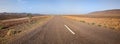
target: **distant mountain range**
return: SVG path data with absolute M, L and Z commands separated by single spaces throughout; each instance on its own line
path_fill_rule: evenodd
M 42 14 L 36 14 L 24 13 L 0 13 L 0 20 L 11 19 L 18 18 L 27 17 L 28 15 L 28 14 L 33 16 L 37 16 Z
M 90 17 L 112 17 L 119 18 L 120 16 L 120 9 L 111 9 L 113 10 L 109 10 L 99 11 L 88 13 L 88 15 L 77 15 L 81 17 L 87 17 L 85 16 Z M 37 14 L 25 13 L 8 13 L 4 12 L 6 13 L 0 13 L 0 20 L 11 19 L 18 18 L 27 17 L 28 15 L 29 14 L 33 16 L 37 16 L 42 15 L 44 14 Z M 74 16 L 74 15 L 73 14 L 73 16 Z
M 102 16 L 120 16 L 120 9 L 114 9 L 110 10 L 98 11 L 90 13 L 89 14 L 89 15 Z

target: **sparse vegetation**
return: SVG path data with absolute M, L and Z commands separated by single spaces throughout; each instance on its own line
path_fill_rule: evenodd
M 34 17 L 30 14 L 27 14 L 28 18 L 29 18 L 29 22 L 32 22 L 32 17 Z
M 101 27 L 100 23 L 98 26 Z
M 85 21 L 80 20 L 80 22 L 86 23 L 85 22 Z
M 64 16 L 64 17 L 78 21 L 83 22 L 84 24 L 84 22 L 88 24 L 96 25 L 100 27 L 103 27 L 112 29 L 116 30 L 120 30 L 120 18 L 117 17 L 117 18 L 110 16 L 112 17 L 106 17 L 108 18 L 101 16 L 103 17 L 99 17 L 98 15 L 98 19 L 96 15 L 96 17 L 94 16 L 95 17 L 90 16 L 86 16 L 82 17 L 84 16 L 79 16 L 79 18 L 76 14 L 76 16 Z
M 95 23 L 90 23 L 93 25 L 95 25 Z
M 0 36 L 1 38 L 0 38 L 0 44 L 4 42 L 5 44 L 6 38 L 10 37 L 10 36 L 16 36 L 18 34 L 23 32 L 26 31 L 37 28 L 38 26 L 40 26 L 40 24 L 44 23 L 46 21 L 51 18 L 51 16 L 29 16 L 24 18 L 18 18 L 18 19 L 2 20 L 0 24 Z M 29 20 L 31 20 L 30 23 Z M 4 27 L 6 27 L 5 29 Z M 3 26 L 5 26 L 3 27 Z M 32 23 L 31 23 L 32 22 Z M 4 28 L 4 29 L 3 28 Z M 4 39 L 3 39 L 4 38 Z M 10 38 L 9 39 L 10 39 Z M 8 39 L 7 40 L 8 40 Z
M 1 26 L 0 24 L 0 31 L 3 27 L 2 24 Z
M 23 31 L 19 30 L 9 29 L 9 31 L 8 31 L 6 36 L 9 36 L 17 34 Z

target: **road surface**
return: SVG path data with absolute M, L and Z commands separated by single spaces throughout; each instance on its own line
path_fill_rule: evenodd
M 42 26 L 41 26 L 33 31 L 32 31 L 29 33 L 28 33 L 21 37 L 15 40 L 13 40 L 8 44 L 120 44 L 120 33 L 118 32 L 113 31 L 110 29 L 106 29 L 101 27 L 90 25 L 83 23 L 75 21 L 70 20 L 59 16 L 55 16 L 55 17 L 51 19 L 46 23 Z

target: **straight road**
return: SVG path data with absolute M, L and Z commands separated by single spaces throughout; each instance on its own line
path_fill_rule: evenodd
M 90 25 L 83 23 L 79 23 L 81 22 L 74 21 L 64 18 L 60 16 L 56 16 L 50 20 L 42 26 L 41 26 L 30 33 L 29 33 L 18 39 L 14 40 L 11 42 L 9 43 L 12 44 L 120 44 L 120 33 L 118 32 L 113 31 L 110 29 L 106 29 L 101 27 Z

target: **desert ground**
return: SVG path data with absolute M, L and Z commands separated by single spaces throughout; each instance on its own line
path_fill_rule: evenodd
M 81 14 L 77 15 L 71 14 L 73 15 L 45 15 L 35 14 L 19 13 L 2 13 L 2 15 L 0 15 L 0 44 L 120 44 L 120 10 L 108 10 L 104 11 L 99 11 L 86 14 L 82 14 L 81 16 Z M 4 14 L 6 15 L 3 15 Z
M 75 15 L 71 16 L 67 15 L 69 16 L 63 16 L 66 18 L 74 20 L 80 22 L 86 23 L 90 25 L 96 25 L 100 27 L 108 28 L 118 31 L 120 31 L 120 16 L 119 18 L 115 17 L 111 18 L 112 17 L 103 17 L 105 16 L 99 17 L 95 17 L 97 16 L 91 17 L 86 17 L 88 16 L 84 17 L 86 16 L 82 17 L 78 15 Z

